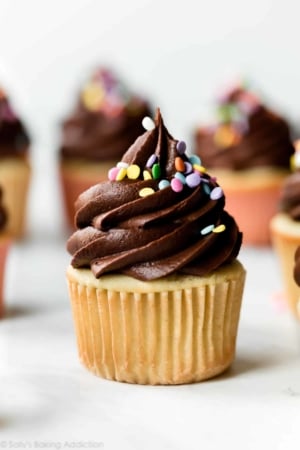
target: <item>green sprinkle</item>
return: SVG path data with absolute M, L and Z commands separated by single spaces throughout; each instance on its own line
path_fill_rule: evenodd
M 159 179 L 161 175 L 161 169 L 159 164 L 157 163 L 152 166 L 152 173 L 153 179 Z

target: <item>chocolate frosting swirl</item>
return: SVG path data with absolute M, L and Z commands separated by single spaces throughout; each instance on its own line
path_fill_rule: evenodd
M 116 160 L 120 159 L 126 150 L 143 131 L 141 123 L 144 116 L 151 115 L 150 107 L 145 100 L 130 93 L 126 87 L 109 71 L 102 69 L 96 71 L 91 79 L 83 89 L 74 112 L 62 123 L 62 133 L 60 155 L 64 160 L 77 158 L 95 161 Z
M 3 206 L 2 201 L 2 197 L 3 195 L 1 187 L 0 188 L 0 230 L 3 230 L 6 224 L 7 220 L 7 216 L 5 208 Z
M 300 171 L 297 171 L 286 178 L 282 186 L 280 194 L 279 205 L 279 209 L 283 212 L 287 213 L 292 219 L 296 221 L 300 221 Z
M 232 108 L 233 116 L 224 116 L 215 126 L 198 129 L 195 136 L 195 151 L 202 156 L 203 162 L 208 168 L 221 168 L 235 170 L 241 170 L 258 167 L 275 167 L 288 169 L 290 157 L 294 151 L 290 136 L 290 131 L 287 122 L 282 118 L 262 105 L 254 95 L 240 88 L 232 91 L 225 100 L 225 108 Z M 221 139 L 225 139 L 226 143 L 222 145 Z M 224 110 L 224 104 L 218 107 Z
M 131 166 L 136 165 L 144 169 L 153 154 L 159 162 L 161 173 L 159 179 L 124 179 L 120 181 L 107 181 L 94 186 L 80 195 L 76 203 L 76 224 L 79 229 L 72 235 L 67 244 L 68 251 L 74 256 L 71 263 L 75 268 L 90 267 L 95 276 L 99 278 L 102 274 L 113 272 L 123 273 L 141 280 L 152 280 L 177 272 L 199 275 L 208 274 L 223 264 L 231 262 L 238 255 L 242 236 L 233 218 L 224 211 L 224 196 L 220 195 L 214 200 L 209 192 L 218 187 L 215 180 L 205 173 L 201 174 L 201 184 L 192 188 L 185 184 L 180 192 L 174 192 L 171 185 L 163 189 L 159 188 L 161 179 L 172 181 L 176 173 L 175 161 L 178 156 L 178 141 L 174 140 L 165 127 L 158 109 L 154 128 L 140 136 L 124 155 L 122 162 Z M 153 194 L 141 198 L 141 193 L 144 188 L 153 189 Z M 181 159 L 186 162 L 190 161 L 185 154 L 181 154 Z
M 5 93 L 0 86 L 0 157 L 13 156 L 24 156 L 27 152 L 30 141 L 29 136 L 26 129 L 24 125 L 21 121 L 17 116 L 10 103 Z
M 295 259 L 294 272 L 294 279 L 298 286 L 300 286 L 300 245 L 296 250 L 294 258 Z

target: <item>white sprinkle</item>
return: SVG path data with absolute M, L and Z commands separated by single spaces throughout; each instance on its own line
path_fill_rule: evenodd
M 117 167 L 120 168 L 126 168 L 124 169 L 128 168 L 129 164 L 128 164 L 124 162 L 121 161 L 117 163 Z
M 149 117 L 147 116 L 145 117 L 144 117 L 142 121 L 142 125 L 146 131 L 150 131 L 154 129 L 155 129 L 155 125 L 154 121 Z

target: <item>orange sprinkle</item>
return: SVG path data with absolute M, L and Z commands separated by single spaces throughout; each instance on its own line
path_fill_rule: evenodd
M 185 166 L 184 162 L 180 157 L 176 157 L 175 160 L 175 166 L 176 170 L 180 172 L 184 172 L 185 170 Z

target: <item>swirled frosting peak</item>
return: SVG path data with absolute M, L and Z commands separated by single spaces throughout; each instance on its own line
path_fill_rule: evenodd
M 258 96 L 248 89 L 241 83 L 237 83 L 221 93 L 218 97 L 215 107 L 216 111 L 216 120 L 214 124 L 208 127 L 202 127 L 197 130 L 195 140 L 196 152 L 202 155 L 204 163 L 209 167 L 224 168 L 235 170 L 241 170 L 256 167 L 271 167 L 288 168 L 293 149 L 288 125 L 286 121 L 275 113 L 264 106 Z
M 232 261 L 238 254 L 241 243 L 241 235 L 233 218 L 224 211 L 225 198 L 222 189 L 201 164 L 200 158 L 195 155 L 188 157 L 185 151 L 186 147 L 184 142 L 173 139 L 165 127 L 159 109 L 154 122 L 148 117 L 143 120 L 143 124 L 147 131 L 137 139 L 124 155 L 121 161 L 109 171 L 108 181 L 100 183 L 81 194 L 77 200 L 75 221 L 78 229 L 68 241 L 67 248 L 73 256 L 72 265 L 76 268 L 90 267 L 96 277 L 112 272 L 124 273 L 141 280 L 151 280 L 178 272 L 197 275 L 206 275 L 223 264 Z
M 76 158 L 101 161 L 119 159 L 127 149 L 142 132 L 141 122 L 143 117 L 151 113 L 148 103 L 140 97 L 132 93 L 114 73 L 104 68 L 98 68 L 81 90 L 77 105 L 73 113 L 64 121 L 62 129 L 62 139 L 60 151 L 61 158 Z
M 0 157 L 7 156 L 23 156 L 27 152 L 30 141 L 26 128 L 18 117 L 11 104 L 5 92 L 0 85 Z

